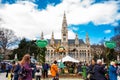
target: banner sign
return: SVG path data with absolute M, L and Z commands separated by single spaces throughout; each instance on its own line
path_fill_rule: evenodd
M 105 46 L 111 49 L 115 48 L 116 46 L 116 42 L 114 41 L 106 41 L 105 44 Z

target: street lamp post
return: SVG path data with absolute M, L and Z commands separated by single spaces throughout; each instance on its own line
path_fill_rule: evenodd
M 18 61 L 17 54 L 16 52 L 14 59 L 16 61 Z
M 117 55 L 117 61 L 120 61 L 119 55 Z

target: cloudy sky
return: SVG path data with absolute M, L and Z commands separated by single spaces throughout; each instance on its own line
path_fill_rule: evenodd
M 52 38 L 51 37 L 51 35 L 53 31 L 56 39 L 61 38 L 61 31 L 63 16 L 65 10 L 68 25 L 67 27 L 69 31 L 69 35 L 68 33 L 70 39 L 74 39 L 75 38 L 75 34 L 78 34 L 80 39 L 86 40 L 85 39 L 86 32 L 88 32 L 90 38 L 91 44 L 95 43 L 99 43 L 102 39 L 106 38 L 106 40 L 109 40 L 110 37 L 114 36 L 114 27 L 118 26 L 118 25 L 120 22 L 120 0 L 0 0 L 0 17 L 2 20 L 0 27 L 3 27 L 8 28 L 13 30 L 18 37 L 25 37 L 29 39 L 31 39 L 40 38 L 41 34 L 41 32 L 43 32 L 46 39 Z

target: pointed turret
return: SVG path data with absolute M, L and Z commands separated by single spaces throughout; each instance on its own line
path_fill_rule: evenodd
M 43 40 L 44 39 L 43 32 L 41 34 L 41 40 Z
M 90 45 L 90 43 L 88 33 L 86 33 L 86 44 L 89 45 Z
M 52 35 L 51 39 L 54 39 L 54 33 L 52 31 Z
M 78 46 L 79 45 L 79 41 L 78 36 L 76 33 L 75 41 L 75 45 Z
M 54 33 L 52 32 L 51 40 L 50 41 L 50 45 L 53 45 L 54 43 Z

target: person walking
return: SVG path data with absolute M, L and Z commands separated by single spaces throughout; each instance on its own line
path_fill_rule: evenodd
M 15 61 L 12 62 L 12 67 L 11 71 L 10 75 L 11 73 L 11 80 L 13 80 L 14 71 L 15 67 Z
M 34 80 L 35 76 L 36 68 L 36 63 L 34 62 L 30 62 L 31 69 L 32 68 L 33 68 L 32 73 L 32 77 Z
M 94 59 L 93 60 L 92 58 L 91 63 L 88 67 L 87 75 L 87 79 L 91 80 L 95 80 L 94 73 L 94 71 L 93 70 L 96 63 Z
M 36 70 L 35 74 L 36 80 L 41 80 L 42 70 L 42 65 L 38 63 L 36 63 Z
M 84 80 L 86 80 L 87 76 L 87 68 L 85 64 L 82 66 L 82 76 Z
M 99 60 L 98 58 L 97 63 L 94 67 L 93 71 L 94 71 L 95 80 L 106 80 L 105 74 L 106 72 L 105 65 L 102 64 L 102 60 L 100 58 Z
M 6 66 L 6 77 L 8 77 L 8 75 L 11 71 L 12 70 L 12 66 L 9 62 Z
M 82 65 L 80 61 L 79 64 L 77 66 L 77 73 L 80 74 L 82 73 Z
M 59 80 L 58 69 L 57 61 L 55 60 L 53 64 L 51 66 L 51 70 L 50 68 L 51 74 L 51 75 L 53 78 L 53 80 Z
M 117 66 L 117 79 L 120 80 L 120 63 L 118 63 Z
M 26 55 L 25 54 L 20 62 L 21 69 L 24 70 L 24 73 L 21 74 L 24 74 L 24 78 L 23 76 L 19 76 L 19 79 L 17 80 L 32 80 L 32 69 L 30 65 L 30 56 L 31 55 L 27 54 Z
M 43 76 L 44 78 L 48 78 L 48 74 L 49 64 L 48 63 L 44 63 L 43 66 Z
M 115 62 L 113 61 L 112 61 L 109 67 L 109 79 L 112 80 L 117 80 L 117 67 Z
M 19 74 L 18 73 L 21 67 L 19 63 L 19 62 L 15 64 L 15 68 L 13 72 L 14 72 L 13 80 L 18 80 Z

